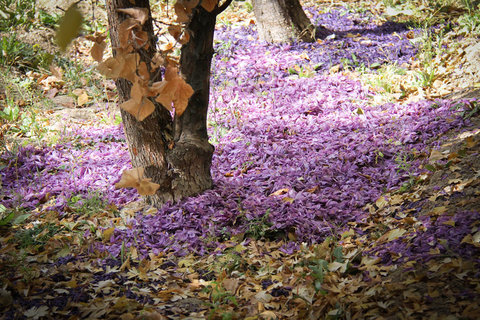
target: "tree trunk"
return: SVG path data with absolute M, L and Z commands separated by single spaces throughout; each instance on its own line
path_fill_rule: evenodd
M 316 28 L 307 17 L 300 4 L 299 0 L 253 0 L 253 6 L 256 19 L 257 29 L 260 39 L 271 43 L 280 42 L 291 42 L 297 40 L 307 42 L 311 42 L 315 41 Z M 323 27 L 319 27 L 320 35 L 331 33 Z
M 194 92 L 183 115 L 174 121 L 170 113 L 158 103 L 154 102 L 156 106 L 154 113 L 141 122 L 137 121 L 133 116 L 121 109 L 121 114 L 133 167 L 145 167 L 145 175 L 161 186 L 155 195 L 149 196 L 147 200 L 156 206 L 160 206 L 167 201 L 178 201 L 184 197 L 191 196 L 210 188 L 212 184 L 210 169 L 214 148 L 208 141 L 206 122 L 209 94 L 209 87 L 210 67 L 213 49 L 213 36 L 215 21 L 215 15 L 210 16 L 202 9 L 194 9 L 192 20 L 189 26 L 192 35 L 189 43 L 182 48 L 181 61 L 181 70 L 184 74 L 187 82 L 192 86 Z M 149 0 L 106 0 L 110 35 L 113 48 L 119 47 L 118 25 L 128 16 L 117 12 L 118 8 L 141 7 L 150 9 Z M 153 56 L 156 46 L 156 41 L 153 31 L 151 16 L 149 20 L 144 24 L 143 28 L 149 35 L 150 47 L 148 51 L 143 50 L 140 55 L 142 60 L 149 61 Z M 118 79 L 116 83 L 119 93 L 120 103 L 129 99 L 131 83 L 124 79 Z M 156 78 L 152 81 L 161 81 Z M 188 64 L 188 68 L 182 64 Z

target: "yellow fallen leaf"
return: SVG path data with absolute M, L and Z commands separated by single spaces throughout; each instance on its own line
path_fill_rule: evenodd
M 406 230 L 399 228 L 398 229 L 394 229 L 387 232 L 388 236 L 388 237 L 387 241 L 389 242 L 399 238 L 400 237 L 404 234 L 405 234 Z
M 476 146 L 477 145 L 477 141 L 471 136 L 465 139 L 467 148 L 472 148 Z
M 443 159 L 447 157 L 447 156 L 441 153 L 440 151 L 433 149 L 431 152 L 429 159 L 430 162 L 435 162 Z
M 454 225 L 455 227 L 455 221 L 453 220 L 449 220 L 442 223 L 445 225 L 448 225 L 453 227 Z
M 104 230 L 102 234 L 102 237 L 104 241 L 109 241 L 115 230 L 115 227 L 111 227 L 109 228 Z
M 84 92 L 77 97 L 77 102 L 78 106 L 82 106 L 88 103 L 89 101 L 89 97 L 87 93 L 85 92 Z
M 294 199 L 290 197 L 286 197 L 282 198 L 283 203 L 284 202 L 293 203 L 294 201 Z
M 430 214 L 437 215 L 439 215 L 447 211 L 447 208 L 444 206 L 439 206 L 441 207 L 436 207 L 430 211 Z
M 281 189 L 280 189 L 270 194 L 269 196 L 277 196 L 285 194 L 290 190 L 287 188 L 283 188 Z

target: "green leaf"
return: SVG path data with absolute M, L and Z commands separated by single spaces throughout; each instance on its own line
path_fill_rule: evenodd
M 0 221 L 0 226 L 4 226 L 10 223 L 10 222 L 14 217 L 15 215 L 13 211 L 12 212 L 2 219 Z
M 12 224 L 16 225 L 20 224 L 30 217 L 32 215 L 29 213 L 27 214 L 22 214 L 16 217 L 12 222 Z
M 335 258 L 335 260 L 341 263 L 343 263 L 344 259 L 343 253 L 342 251 L 342 247 L 336 247 L 333 251 L 333 255 Z
M 75 3 L 68 8 L 60 22 L 59 28 L 58 28 L 56 36 L 56 41 L 62 51 L 65 51 L 70 42 L 79 34 L 80 29 L 82 25 L 83 18 L 81 13 L 77 7 Z

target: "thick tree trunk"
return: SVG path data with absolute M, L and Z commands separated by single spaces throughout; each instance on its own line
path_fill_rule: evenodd
M 148 197 L 148 201 L 156 206 L 160 206 L 167 201 L 177 201 L 184 197 L 190 196 L 211 188 L 212 182 L 210 171 L 211 162 L 214 148 L 208 142 L 206 123 L 206 115 L 208 106 L 210 66 L 213 49 L 212 45 L 215 20 L 215 15 L 206 25 L 202 20 L 200 25 L 193 23 L 204 15 L 203 9 L 195 9 L 191 24 L 192 36 L 190 42 L 182 48 L 181 63 L 187 63 L 192 67 L 188 68 L 182 65 L 181 69 L 186 78 L 186 82 L 190 84 L 195 91 L 189 102 L 186 110 L 182 116 L 174 122 L 169 112 L 157 103 L 154 113 L 141 122 L 121 109 L 121 113 L 133 167 L 145 166 L 145 175 L 161 186 L 155 195 Z M 141 7 L 150 9 L 149 0 L 106 0 L 110 35 L 113 48 L 119 47 L 118 26 L 127 16 L 116 11 L 120 8 Z M 143 26 L 144 30 L 148 32 L 151 43 L 149 50 L 141 52 L 142 59 L 148 61 L 153 57 L 156 40 L 153 31 L 152 21 L 150 18 Z M 116 81 L 119 93 L 120 103 L 129 99 L 131 83 L 123 78 Z M 161 81 L 157 77 L 154 81 Z
M 307 17 L 301 6 L 299 0 L 253 0 L 253 6 L 256 19 L 257 29 L 260 39 L 271 43 L 280 42 L 290 42 L 297 40 L 307 42 L 311 42 L 315 41 L 316 28 Z M 320 34 L 329 33 L 325 28 L 321 27 Z

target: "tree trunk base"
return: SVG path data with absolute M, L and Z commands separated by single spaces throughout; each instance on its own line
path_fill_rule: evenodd
M 166 155 L 166 159 L 168 170 L 168 178 L 169 186 L 166 188 L 161 188 L 155 195 L 147 197 L 147 202 L 158 207 L 169 201 L 176 202 L 183 198 L 196 195 L 212 187 L 213 183 L 210 172 L 210 170 L 214 148 L 207 140 L 187 139 L 176 142 L 173 150 L 169 150 Z

